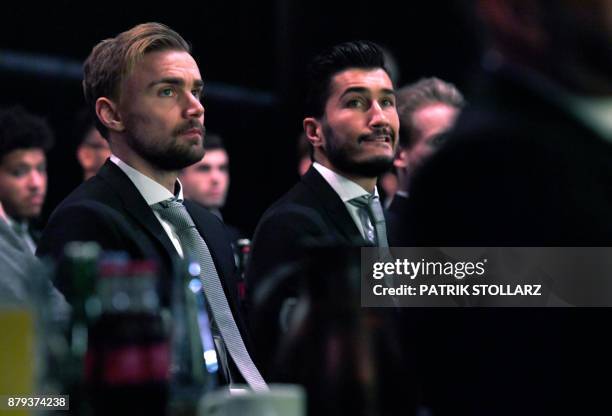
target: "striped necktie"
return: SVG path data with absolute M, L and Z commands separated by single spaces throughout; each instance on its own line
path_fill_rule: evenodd
M 376 246 L 381 247 L 388 247 L 386 224 L 382 207 L 378 196 L 371 194 L 367 194 L 350 200 L 347 202 L 359 208 L 359 216 L 365 231 L 366 239 Z
M 220 333 L 229 353 L 241 374 L 249 385 L 255 391 L 267 391 L 268 387 L 252 360 L 247 350 L 232 313 L 208 246 L 197 230 L 193 220 L 182 203 L 174 199 L 170 199 L 151 206 L 162 218 L 174 226 L 176 232 L 186 253 L 190 253 L 196 257 L 200 265 L 200 277 L 205 295 Z

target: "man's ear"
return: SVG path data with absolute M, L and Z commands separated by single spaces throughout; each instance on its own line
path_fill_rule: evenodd
M 101 97 L 96 100 L 96 113 L 98 118 L 104 126 L 110 130 L 118 132 L 122 132 L 125 128 L 124 124 L 117 109 L 117 104 L 111 100 L 105 97 Z
M 397 151 L 393 161 L 393 164 L 396 168 L 401 169 L 405 169 L 408 165 L 408 159 L 407 150 L 403 148 L 398 148 L 398 151 Z
M 77 159 L 82 167 L 87 170 L 91 164 L 92 157 L 91 152 L 91 150 L 86 148 L 86 146 L 80 145 L 77 149 Z
M 315 149 L 324 145 L 322 131 L 322 125 L 316 118 L 308 117 L 303 120 L 303 126 L 306 137 L 310 143 Z

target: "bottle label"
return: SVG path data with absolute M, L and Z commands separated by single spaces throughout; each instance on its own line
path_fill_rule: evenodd
M 155 381 L 165 381 L 169 379 L 169 349 L 168 344 L 164 342 L 146 346 L 130 346 L 114 349 L 106 353 L 103 380 L 107 385 L 126 384 L 132 384 Z

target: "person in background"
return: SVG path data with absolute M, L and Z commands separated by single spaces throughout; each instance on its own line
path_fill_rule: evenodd
M 8 224 L 24 243 L 31 253 L 35 252 L 39 236 L 38 230 L 33 229 L 32 224 L 40 215 L 44 204 L 47 190 L 47 167 L 46 154 L 54 144 L 54 135 L 48 123 L 43 119 L 30 113 L 21 107 L 13 107 L 0 110 L 0 201 L 4 207 Z
M 221 211 L 225 204 L 230 183 L 229 155 L 220 136 L 207 131 L 204 147 L 205 151 L 204 157 L 198 162 L 183 169 L 178 177 L 183 185 L 185 199 L 199 204 L 207 209 L 222 221 L 231 243 L 237 268 L 238 282 L 238 293 L 241 303 L 246 299 L 246 289 L 244 281 L 244 274 L 250 248 L 250 242 L 245 233 L 238 228 L 225 222 Z
M 29 306 L 36 305 L 45 316 L 45 321 L 66 324 L 70 316 L 71 309 L 64 297 L 53 285 L 49 278 L 51 269 L 39 261 L 20 237 L 9 226 L 9 220 L 0 202 L 0 306 L 25 305 Z
M 179 176 L 183 188 L 185 199 L 195 202 L 206 208 L 223 222 L 224 218 L 221 211 L 225 204 L 230 184 L 230 177 L 229 156 L 221 137 L 208 131 L 204 144 L 205 154 L 201 160 L 183 169 Z M 230 239 L 233 243 L 245 236 L 236 227 L 226 224 Z
M 209 209 L 213 214 L 222 219 L 221 210 L 224 206 L 229 188 L 230 181 L 229 170 L 229 158 L 221 138 L 217 135 L 207 132 L 206 139 L 204 145 L 205 153 L 203 158 L 199 161 L 189 166 L 182 170 L 179 177 L 183 185 L 184 194 L 186 199 L 192 200 Z
M 83 180 L 87 180 L 95 175 L 111 155 L 110 147 L 108 142 L 100 133 L 96 128 L 95 123 L 90 114 L 89 109 L 79 115 L 77 122 L 79 128 L 78 135 L 79 141 L 76 152 L 77 159 L 83 171 Z
M 400 246 L 405 245 L 406 241 L 402 240 L 402 221 L 407 202 L 411 180 L 417 170 L 425 161 L 442 143 L 444 135 L 453 125 L 459 113 L 465 104 L 463 96 L 454 85 L 434 77 L 422 79 L 412 84 L 403 87 L 397 91 L 397 103 L 400 120 L 400 133 L 399 143 L 394 162 L 395 171 L 397 176 L 397 189 L 387 207 L 387 219 L 389 223 L 389 241 L 392 246 Z
M 297 170 L 300 177 L 301 177 L 308 171 L 312 164 L 311 153 L 312 153 L 312 149 L 306 136 L 303 131 L 299 136 L 297 145 L 298 165 Z

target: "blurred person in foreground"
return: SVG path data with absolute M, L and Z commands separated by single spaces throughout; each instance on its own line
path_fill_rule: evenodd
M 9 224 L 9 220 L 0 202 L 0 306 L 28 305 L 38 307 L 40 312 L 45 315 L 46 322 L 67 322 L 70 314 L 70 308 L 62 294 L 54 287 L 49 279 L 50 269 L 38 261 L 27 245 L 11 228 Z
M 33 228 L 31 223 L 40 216 L 45 200 L 47 189 L 47 163 L 46 154 L 54 144 L 54 137 L 50 127 L 45 120 L 28 112 L 20 106 L 0 110 L 0 201 L 3 205 L 7 220 L 9 225 L 33 255 L 35 251 L 39 236 L 39 232 Z
M 612 58 L 612 3 L 604 0 L 579 2 L 569 0 L 557 1 L 476 1 L 477 12 L 484 22 L 490 42 L 483 59 L 483 72 L 477 92 L 458 120 L 453 133 L 442 149 L 422 171 L 422 179 L 414 181 L 410 191 L 414 218 L 412 234 L 418 243 L 448 243 L 482 245 L 539 245 L 606 244 L 612 240 L 612 216 L 608 215 L 612 204 L 609 191 L 612 181 L 612 170 L 609 165 L 612 155 Z
M 475 2 L 475 11 L 484 23 L 489 42 L 484 58 L 480 85 L 461 114 L 443 146 L 427 160 L 412 182 L 406 217 L 409 227 L 406 232 L 416 246 L 532 247 L 545 246 L 609 246 L 612 241 L 612 45 L 612 1 L 483 0 Z M 426 398 L 435 414 L 510 415 L 610 413 L 609 393 L 599 380 L 612 370 L 611 344 L 605 330 L 612 317 L 608 308 L 495 308 L 436 310 L 420 311 L 421 329 L 406 335 L 406 342 L 419 345 Z M 579 261 L 570 281 L 577 288 L 609 293 L 609 286 L 590 286 L 594 278 L 583 272 Z M 509 260 L 507 266 L 520 271 L 523 266 L 518 258 Z M 554 284 L 556 276 L 533 270 Z M 406 313 L 406 322 L 415 322 L 418 315 Z
M 304 175 L 308 171 L 312 164 L 312 149 L 304 131 L 298 137 L 297 149 L 298 163 L 297 170 L 300 177 Z

